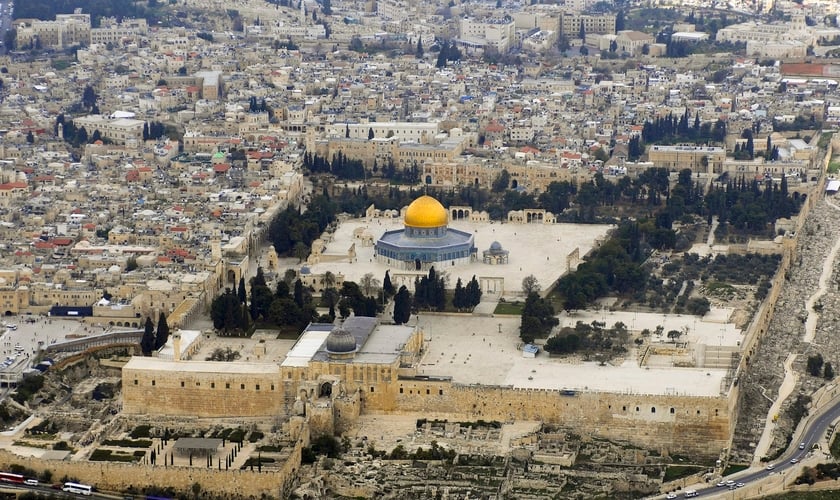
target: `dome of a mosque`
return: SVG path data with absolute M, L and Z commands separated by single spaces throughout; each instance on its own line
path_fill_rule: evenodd
M 356 351 L 356 339 L 350 332 L 341 326 L 337 326 L 331 331 L 326 340 L 326 348 L 329 353 L 350 353 Z
M 440 202 L 431 196 L 423 195 L 412 202 L 408 207 L 405 214 L 404 222 L 406 226 L 425 228 L 431 228 L 445 226 L 448 221 L 448 215 L 446 210 Z

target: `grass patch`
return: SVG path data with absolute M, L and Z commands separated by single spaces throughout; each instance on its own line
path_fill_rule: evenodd
M 764 497 L 767 500 L 834 500 L 840 497 L 840 490 L 826 490 L 824 491 L 802 492 L 792 492 Z
M 825 132 L 821 134 L 820 138 L 817 143 L 818 147 L 822 149 L 826 149 L 831 140 L 833 136 L 834 132 Z
M 835 432 L 831 442 L 830 449 L 831 454 L 835 459 L 840 458 L 840 440 Z
M 282 446 L 268 445 L 263 445 L 258 447 L 257 446 L 257 451 L 264 452 L 278 452 L 282 451 L 283 447 Z
M 131 439 L 146 438 L 151 438 L 150 433 L 151 425 L 139 425 L 134 428 L 130 434 Z
M 840 161 L 831 161 L 828 166 L 827 170 L 829 174 L 837 174 L 840 170 Z
M 740 472 L 749 468 L 749 465 L 743 464 L 729 464 L 723 472 L 722 475 L 723 477 Z
M 522 312 L 524 308 L 524 303 L 518 301 L 514 302 L 499 302 L 494 310 L 494 314 L 510 315 L 514 315 L 521 316 Z
M 50 448 L 50 445 L 46 443 L 35 443 L 28 441 L 17 440 L 12 442 L 14 446 L 21 446 L 26 447 L 46 449 Z
M 122 462 L 136 462 L 145 455 L 144 451 L 142 455 L 137 456 L 134 454 L 129 454 L 117 452 L 113 450 L 97 449 L 90 455 L 89 461 L 99 461 Z
M 233 429 L 228 435 L 228 440 L 232 442 L 236 442 L 238 443 L 242 442 L 245 436 L 246 431 L 242 429 Z
M 671 465 L 666 468 L 664 476 L 663 482 L 667 482 L 686 477 L 701 471 L 705 469 L 703 467 L 690 465 Z
M 117 439 L 111 440 L 105 440 L 102 445 L 108 446 L 112 446 L 130 448 L 148 448 L 152 445 L 152 441 L 148 440 L 139 440 Z
M 714 294 L 727 294 L 725 295 L 733 294 L 737 291 L 735 289 L 731 284 L 715 281 L 708 284 L 707 287 L 708 292 Z

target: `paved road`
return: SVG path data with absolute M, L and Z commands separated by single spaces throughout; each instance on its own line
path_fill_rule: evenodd
M 791 443 L 790 447 L 778 458 L 768 464 L 773 466 L 773 470 L 752 468 L 723 478 L 723 481 L 731 480 L 737 483 L 741 483 L 745 486 L 759 484 L 762 480 L 774 479 L 778 480 L 778 474 L 782 474 L 799 465 L 791 462 L 792 458 L 800 461 L 809 456 L 815 444 L 819 442 L 832 424 L 840 418 L 840 397 L 836 397 L 825 407 L 819 410 L 816 414 L 808 416 L 808 420 L 798 440 Z M 723 495 L 728 493 L 728 487 L 709 486 L 704 488 L 696 488 L 697 497 L 711 497 L 717 495 Z M 684 498 L 681 492 L 677 498 Z M 804 444 L 804 448 L 800 449 L 801 444 Z
M 88 496 L 79 495 L 62 491 L 60 488 L 54 488 L 49 485 L 30 486 L 26 485 L 20 485 L 3 483 L 0 487 L 0 492 L 17 493 L 22 490 L 49 496 L 51 498 L 84 498 L 108 500 L 121 500 L 125 497 L 98 492 L 93 492 Z M 139 495 L 137 498 L 143 497 Z

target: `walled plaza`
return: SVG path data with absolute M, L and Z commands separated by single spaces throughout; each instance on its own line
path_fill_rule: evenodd
M 507 297 L 521 296 L 521 282 L 527 275 L 535 275 L 544 291 L 567 271 L 567 256 L 577 249 L 581 258 L 602 241 L 613 225 L 476 222 L 461 219 L 449 221 L 448 227 L 473 234 L 479 258 L 472 262 L 444 268 L 449 277 L 447 286 L 453 289 L 459 277 L 465 285 L 474 277 L 493 278 L 490 285 L 484 286 L 483 292 Z M 357 282 L 366 274 L 371 273 L 381 282 L 387 269 L 390 271 L 391 279 L 395 286 L 405 285 L 412 290 L 414 277 L 427 271 L 400 270 L 376 260 L 373 242 L 387 231 L 403 229 L 403 217 L 378 217 L 368 219 L 351 219 L 342 222 L 331 236 L 317 262 L 307 264 L 311 273 L 319 275 L 328 271 L 334 274 L 343 274 L 345 280 Z M 509 254 L 508 264 L 489 265 L 482 262 L 480 254 L 497 241 Z M 366 232 L 374 238 L 366 240 L 357 236 Z M 572 269 L 576 268 L 579 259 L 573 259 Z M 353 246 L 355 255 L 348 254 Z M 500 287 L 490 290 L 487 286 Z

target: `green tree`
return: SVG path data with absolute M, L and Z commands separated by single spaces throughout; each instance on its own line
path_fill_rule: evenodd
M 159 349 L 165 345 L 167 340 L 169 340 L 169 325 L 166 321 L 166 316 L 162 310 L 158 319 L 157 333 L 155 336 L 155 349 Z
M 424 50 L 422 42 L 422 39 L 418 37 L 418 40 L 416 48 L 416 57 L 421 60 L 424 54 Z
M 368 136 L 368 140 L 370 140 L 374 139 L 375 136 L 374 131 L 372 127 L 369 127 Z
M 521 318 L 520 331 L 520 336 L 524 342 L 528 343 L 533 342 L 534 338 L 539 337 L 543 338 L 548 336 L 554 326 L 559 325 L 559 320 L 554 317 L 555 312 L 550 302 L 542 298 L 535 292 L 531 292 L 526 299 Z
M 471 279 L 468 283 L 465 288 L 465 292 L 466 306 L 472 308 L 476 306 L 480 303 L 482 292 L 478 281 L 474 274 Z
M 404 324 L 409 321 L 411 313 L 411 308 L 412 298 L 406 287 L 403 284 L 395 296 L 393 317 L 396 324 Z
M 441 46 L 436 62 L 436 67 L 440 69 L 446 67 L 447 61 L 447 53 L 449 49 L 449 43 L 445 40 Z
M 169 337 L 170 333 L 170 329 L 168 325 L 166 317 L 163 312 L 160 312 L 157 326 L 157 330 L 155 338 L 155 349 L 157 350 L 163 347 L 166 343 Z
M 395 289 L 393 285 L 389 273 L 387 269 L 383 281 L 383 290 L 387 297 L 392 297 L 395 293 Z
M 237 293 L 239 300 L 241 304 L 247 304 L 247 299 L 244 276 L 241 276 L 239 282 L 237 289 Z
M 295 303 L 298 307 L 303 307 L 304 303 L 304 299 L 303 286 L 302 281 L 299 279 L 294 282 L 293 299 Z
M 16 29 L 13 28 L 6 31 L 3 38 L 4 43 L 7 50 L 12 51 L 16 50 Z
M 502 169 L 502 170 L 499 174 L 494 180 L 492 184 L 492 191 L 497 193 L 505 191 L 509 187 L 510 183 L 510 177 L 509 173 L 506 169 Z
M 619 32 L 625 30 L 626 21 L 625 20 L 625 14 L 623 10 L 619 10 L 616 15 L 615 28 L 616 32 Z
M 93 107 L 96 103 L 97 97 L 94 90 L 90 85 L 86 85 L 83 91 L 82 99 L 82 103 L 84 107 L 89 109 Z
M 827 380 L 831 380 L 834 378 L 835 374 L 833 370 L 833 367 L 831 362 L 826 362 L 824 366 L 823 373 L 823 377 Z
M 144 331 L 140 344 L 142 353 L 146 356 L 150 356 L 155 346 L 155 328 L 151 318 L 147 317 L 145 322 Z
M 531 274 L 522 279 L 522 290 L 526 295 L 526 297 L 533 293 L 539 294 L 541 287 L 539 283 L 537 278 L 532 274 Z
M 453 296 L 453 306 L 459 311 L 466 307 L 466 298 L 465 296 L 466 292 L 462 284 L 460 276 L 457 280 Z
M 578 36 L 581 40 L 585 40 L 586 36 L 586 32 L 583 20 L 582 19 L 580 23 Z
M 815 377 L 820 376 L 820 372 L 822 371 L 824 361 L 821 354 L 816 354 L 807 358 L 807 370 L 810 375 Z

